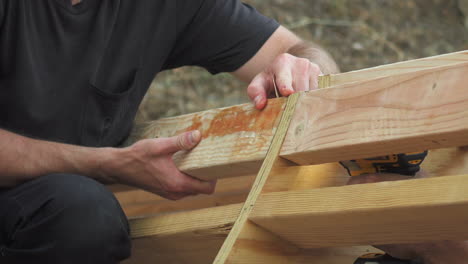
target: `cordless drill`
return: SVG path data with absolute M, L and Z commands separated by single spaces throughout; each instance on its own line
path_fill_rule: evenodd
M 410 153 L 394 154 L 390 155 L 364 159 L 344 161 L 340 162 L 343 167 L 347 170 L 350 176 L 358 176 L 367 174 L 380 173 L 393 173 L 405 175 L 410 176 L 414 176 L 420 169 L 420 165 L 423 161 L 427 155 L 427 150 L 422 152 L 414 152 Z
M 382 173 L 395 173 L 410 176 L 414 176 L 420 169 L 420 165 L 427 155 L 427 151 L 419 152 L 396 154 L 365 159 L 342 161 L 340 163 L 348 172 L 350 176 L 358 176 L 367 174 Z M 412 261 L 402 260 L 394 258 L 387 254 L 366 254 L 355 261 L 354 264 L 413 264 L 417 262 Z

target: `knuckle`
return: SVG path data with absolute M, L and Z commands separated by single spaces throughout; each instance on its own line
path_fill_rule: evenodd
M 299 58 L 297 59 L 300 66 L 301 65 L 303 67 L 309 68 L 311 65 L 312 64 L 308 59 L 304 58 Z
M 311 70 L 311 64 L 309 60 L 305 59 L 300 59 L 298 62 L 299 73 L 303 76 L 308 76 Z
M 247 88 L 248 91 L 252 92 L 257 90 L 257 86 L 253 84 L 250 84 Z
M 278 56 L 276 59 L 276 63 L 283 64 L 287 63 L 290 59 L 291 54 L 283 53 L 279 55 Z
M 318 65 L 314 63 L 310 62 L 309 65 L 311 66 L 309 66 L 311 71 L 315 74 L 318 75 L 321 73 L 321 69 L 320 69 L 319 65 Z

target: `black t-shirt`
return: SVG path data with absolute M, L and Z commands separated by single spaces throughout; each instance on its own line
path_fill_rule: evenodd
M 85 0 L 73 7 L 70 0 L 0 0 L 0 127 L 30 137 L 90 146 L 114 146 L 123 141 L 128 134 L 137 109 L 155 74 L 162 70 L 187 65 L 199 65 L 213 73 L 234 71 L 254 55 L 277 28 L 276 22 L 261 15 L 251 7 L 236 0 Z

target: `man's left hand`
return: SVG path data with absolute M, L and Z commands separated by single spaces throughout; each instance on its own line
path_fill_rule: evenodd
M 260 73 L 252 80 L 247 89 L 248 95 L 257 109 L 262 109 L 266 106 L 267 98 L 275 96 L 275 86 L 278 90 L 278 94 L 282 96 L 288 96 L 296 92 L 318 89 L 318 78 L 322 73 L 318 65 L 308 60 L 308 59 L 296 57 L 287 53 L 283 53 L 276 58 L 265 70 Z

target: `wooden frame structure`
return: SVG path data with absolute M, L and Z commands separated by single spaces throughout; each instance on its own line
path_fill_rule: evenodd
M 361 254 L 377 250 L 367 245 L 418 242 L 437 240 L 468 240 L 468 165 L 468 149 L 456 147 L 468 145 L 468 51 L 455 53 L 335 75 L 321 77 L 320 86 L 324 89 L 271 100 L 264 111 L 256 111 L 250 104 L 218 109 L 152 122 L 139 128 L 134 138 L 170 136 L 193 129 L 200 129 L 205 140 L 191 152 L 178 152 L 174 158 L 180 169 L 201 179 L 220 179 L 215 195 L 189 198 L 178 202 L 167 201 L 142 191 L 126 189 L 115 192 L 129 217 L 134 239 L 134 257 L 125 263 L 352 263 Z M 431 152 L 424 166 L 431 176 L 448 176 L 347 186 L 348 177 L 337 161 L 404 152 L 420 151 L 426 149 L 440 149 Z

